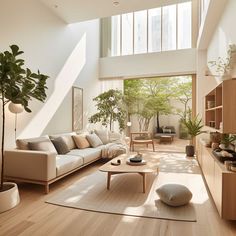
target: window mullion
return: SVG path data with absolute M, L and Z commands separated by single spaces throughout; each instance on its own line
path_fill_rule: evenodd
M 161 38 L 160 36 L 161 42 L 161 53 L 163 50 L 163 41 L 162 43 L 163 39 L 163 9 L 161 6 L 161 27 L 159 28 L 161 28 L 160 32 L 161 30 L 160 34 L 161 32 Z
M 179 49 L 178 48 L 178 4 L 176 4 L 176 46 L 175 50 Z
M 122 49 L 122 15 L 120 15 L 120 56 L 124 55 L 123 54 Z
M 134 34 L 135 36 L 134 30 L 135 26 L 134 28 L 135 24 L 135 20 L 134 13 L 133 11 L 133 46 L 132 44 L 133 48 L 132 46 L 133 50 L 133 55 L 134 53 Z
M 149 51 L 149 12 L 147 9 L 146 25 L 147 23 L 147 47 L 146 50 L 148 54 Z

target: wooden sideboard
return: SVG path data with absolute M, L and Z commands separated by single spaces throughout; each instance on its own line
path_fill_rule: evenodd
M 215 203 L 217 209 L 221 217 L 221 218 L 229 220 L 236 220 L 236 172 L 228 171 L 223 163 L 220 162 L 212 153 L 212 149 L 205 147 L 201 141 L 202 140 L 198 140 L 197 145 L 197 158 L 210 192 Z

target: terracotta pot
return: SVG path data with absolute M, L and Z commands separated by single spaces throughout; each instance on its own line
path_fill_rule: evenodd
M 8 189 L 4 191 L 0 192 L 0 213 L 4 212 L 11 209 L 17 205 L 20 201 L 19 193 L 18 188 L 16 184 L 11 182 L 4 182 L 5 187 L 6 186 L 9 185 L 9 189 Z
M 193 157 L 195 152 L 194 147 L 193 145 L 187 145 L 186 148 L 186 155 L 189 157 Z

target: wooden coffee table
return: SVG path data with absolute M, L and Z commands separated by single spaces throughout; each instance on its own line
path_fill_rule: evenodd
M 146 175 L 152 173 L 158 173 L 158 168 L 159 164 L 158 159 L 155 158 L 153 154 L 143 154 L 143 158 L 146 162 L 146 164 L 137 166 L 138 165 L 130 165 L 126 163 L 127 159 L 128 159 L 136 155 L 136 153 L 130 154 L 123 154 L 113 159 L 105 164 L 98 169 L 103 172 L 107 172 L 107 187 L 108 191 L 110 188 L 111 176 L 114 175 L 128 173 L 136 173 L 141 175 L 143 179 L 143 193 L 145 193 L 146 189 Z M 121 164 L 117 166 L 111 164 L 111 162 L 117 162 L 117 160 L 121 160 Z

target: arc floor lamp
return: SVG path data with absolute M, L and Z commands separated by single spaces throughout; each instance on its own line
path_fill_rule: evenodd
M 22 113 L 24 109 L 22 105 L 20 104 L 16 104 L 11 102 L 8 107 L 10 111 L 11 112 L 15 114 L 15 139 L 16 141 L 17 127 L 17 115 L 18 113 Z

